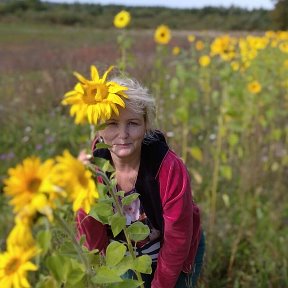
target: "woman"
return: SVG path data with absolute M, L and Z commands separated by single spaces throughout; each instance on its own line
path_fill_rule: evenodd
M 93 155 L 110 160 L 116 171 L 117 189 L 125 191 L 126 195 L 137 192 L 141 195 L 129 206 L 124 209 L 127 225 L 139 220 L 148 225 L 151 233 L 148 238 L 137 244 L 136 253 L 149 255 L 152 259 L 152 275 L 142 274 L 146 287 L 159 288 L 179 287 L 183 288 L 190 287 L 195 284 L 201 269 L 204 251 L 204 238 L 201 228 L 199 210 L 192 198 L 189 175 L 185 166 L 181 160 L 168 146 L 163 135 L 160 131 L 153 129 L 155 107 L 153 98 L 148 94 L 147 89 L 142 87 L 138 82 L 131 79 L 113 78 L 112 81 L 128 88 L 125 92 L 128 97 L 125 101 L 126 107 L 119 109 L 119 115 L 113 115 L 106 123 L 105 129 L 98 132 L 96 140 L 93 144 Z M 94 219 L 85 215 L 83 211 L 79 211 L 77 218 L 78 236 L 85 234 L 86 238 L 86 244 L 89 249 L 103 249 L 107 244 L 104 228 L 101 240 L 98 233 L 103 227 Z M 94 149 L 98 141 L 111 145 L 109 149 Z M 133 273 L 127 273 L 123 277 L 133 277 Z

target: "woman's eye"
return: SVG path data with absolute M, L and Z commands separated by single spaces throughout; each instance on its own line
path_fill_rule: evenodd
M 129 121 L 129 125 L 136 126 L 138 125 L 138 122 L 132 122 L 134 121 L 130 122 Z
M 116 122 L 109 122 L 108 121 L 107 126 L 113 126 L 117 124 Z

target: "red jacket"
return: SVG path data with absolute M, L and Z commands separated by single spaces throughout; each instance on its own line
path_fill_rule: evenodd
M 156 132 L 154 140 L 144 141 L 141 150 L 141 160 L 136 185 L 136 191 L 140 194 L 139 198 L 149 219 L 152 223 L 154 227 L 159 229 L 163 234 L 162 245 L 158 257 L 157 266 L 152 283 L 152 288 L 174 288 L 181 271 L 188 273 L 192 271 L 194 261 L 200 238 L 200 216 L 199 209 L 193 201 L 189 175 L 185 165 L 179 157 L 172 151 L 169 148 L 162 133 Z M 80 210 L 77 214 L 77 225 L 78 237 L 84 234 L 86 235 L 86 246 L 91 250 L 97 248 L 101 250 L 105 248 L 108 242 L 107 236 L 98 221 L 91 217 L 86 215 L 84 211 Z M 108 159 L 111 158 L 110 152 L 106 149 L 95 150 L 94 156 Z
M 160 185 L 160 196 L 163 209 L 164 225 L 164 232 L 163 243 L 158 257 L 157 266 L 151 288 L 170 288 L 174 287 L 181 271 L 188 273 L 192 271 L 194 261 L 200 238 L 200 216 L 199 209 L 192 200 L 192 193 L 190 185 L 190 181 L 188 173 L 184 164 L 173 152 L 169 150 L 164 158 L 157 177 Z

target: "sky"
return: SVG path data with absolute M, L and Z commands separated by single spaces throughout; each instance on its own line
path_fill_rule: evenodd
M 230 7 L 231 5 L 251 10 L 256 8 L 273 9 L 274 5 L 273 4 L 273 0 L 43 0 L 51 2 L 74 3 L 92 3 L 104 5 L 112 4 L 132 6 L 159 6 L 175 8 L 202 8 L 206 6 L 221 7 L 219 6 L 226 7 Z

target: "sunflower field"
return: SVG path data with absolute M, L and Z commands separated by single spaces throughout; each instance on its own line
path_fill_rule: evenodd
M 156 99 L 158 127 L 165 133 L 171 149 L 178 153 L 186 164 L 190 173 L 194 198 L 201 210 L 203 227 L 206 233 L 207 245 L 203 270 L 197 287 L 227 288 L 250 287 L 257 288 L 288 287 L 288 279 L 288 197 L 288 31 L 280 31 L 224 33 L 207 31 L 173 31 L 164 23 L 153 30 L 133 30 L 133 15 L 122 9 L 114 18 L 109 29 L 104 30 L 88 27 L 51 26 L 7 23 L 0 25 L 0 83 L 1 87 L 0 106 L 1 134 L 0 138 L 1 180 L 0 209 L 0 288 L 112 287 L 143 287 L 140 273 L 150 273 L 150 260 L 143 256 L 135 258 L 131 242 L 126 246 L 117 242 L 110 243 L 104 256 L 96 250 L 89 251 L 83 244 L 85 240 L 76 236 L 75 212 L 80 208 L 105 224 L 110 224 L 114 235 L 123 230 L 128 240 L 140 241 L 147 231 L 139 222 L 126 229 L 120 206 L 114 211 L 111 205 L 119 201 L 107 197 L 108 192 L 114 197 L 120 197 L 123 206 L 133 200 L 114 192 L 115 179 L 105 177 L 105 172 L 113 170 L 108 163 L 96 160 L 92 163 L 86 160 L 90 153 L 91 141 L 99 127 L 95 124 L 99 118 L 107 118 L 123 104 L 125 88 L 105 83 L 108 74 L 124 73 L 142 82 Z M 108 96 L 106 102 L 97 110 L 90 109 L 88 104 Z M 137 280 L 124 280 L 120 277 L 129 269 L 135 270 Z M 96 93 L 95 98 L 79 99 L 85 88 L 89 89 L 88 97 Z M 96 184 L 94 177 L 104 176 L 104 184 Z

